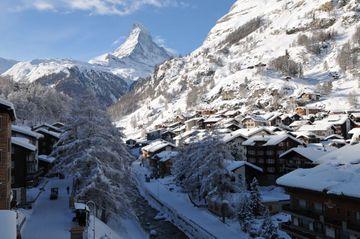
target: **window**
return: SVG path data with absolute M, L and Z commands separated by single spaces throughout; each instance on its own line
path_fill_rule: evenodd
M 306 200 L 300 199 L 299 202 L 299 206 L 302 208 L 306 208 L 307 202 L 306 204 Z
M 322 212 L 323 211 L 323 207 L 322 203 L 314 203 L 314 208 L 316 212 Z
M 275 160 L 271 158 L 269 158 L 266 160 L 268 164 L 274 164 L 275 162 Z
M 325 232 L 326 236 L 330 237 L 331 238 L 335 238 L 335 229 L 328 226 L 326 226 Z
M 260 164 L 264 163 L 264 159 L 263 158 L 259 158 L 258 161 L 258 163 L 262 163 Z
M 274 173 L 275 172 L 275 168 L 274 167 L 271 167 L 267 168 L 267 171 L 270 173 Z
M 356 214 L 356 220 L 360 222 L 360 211 L 357 211 Z

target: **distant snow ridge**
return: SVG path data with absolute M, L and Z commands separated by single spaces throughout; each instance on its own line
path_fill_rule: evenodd
M 156 65 L 162 63 L 172 57 L 172 53 L 168 52 L 166 49 L 156 44 L 152 38 L 148 30 L 144 28 L 141 24 L 134 24 L 133 28 L 129 36 L 122 45 L 112 52 L 97 57 L 89 61 L 89 63 L 105 67 L 111 72 L 126 79 L 130 83 L 140 78 L 143 78 L 150 75 L 153 71 Z
M 39 83 L 45 86 L 49 86 L 74 98 L 78 98 L 84 93 L 91 90 L 95 93 L 101 104 L 107 106 L 117 101 L 128 89 L 127 83 L 120 77 L 113 74 L 105 69 L 90 64 L 68 59 L 38 59 L 30 61 L 20 62 L 1 75 L 10 78 L 14 81 L 22 83 Z
M 5 59 L 0 57 L 0 74 L 1 74 L 11 68 L 11 67 L 17 63 L 17 61 L 13 60 Z

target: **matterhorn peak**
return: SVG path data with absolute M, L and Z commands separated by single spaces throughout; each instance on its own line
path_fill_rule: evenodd
M 140 23 L 134 23 L 132 29 L 128 37 L 119 47 L 112 52 L 104 54 L 91 60 L 90 63 L 100 65 L 108 68 L 113 73 L 127 79 L 129 83 L 142 77 L 146 77 L 152 73 L 156 65 L 159 64 L 172 57 L 172 53 L 169 52 L 164 48 L 156 44 L 148 30 Z

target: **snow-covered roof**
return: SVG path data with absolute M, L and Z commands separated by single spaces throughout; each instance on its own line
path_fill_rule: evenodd
M 47 155 L 39 155 L 38 158 L 39 162 L 40 161 L 46 162 L 51 164 L 52 163 L 55 161 L 55 158 Z
M 142 148 L 142 150 L 153 153 L 159 150 L 168 146 L 176 147 L 175 146 L 175 145 L 171 143 L 161 139 L 160 139 L 152 142 L 148 145 Z
M 323 140 L 325 141 L 333 139 L 344 139 L 344 137 L 340 135 L 336 134 L 331 134 L 333 135 L 330 135 L 324 138 Z
M 74 208 L 77 210 L 84 210 L 87 209 L 85 210 L 90 211 L 89 207 L 85 204 L 83 203 L 74 203 Z
M 1 238 L 8 239 L 16 239 L 17 237 L 17 229 L 16 212 L 8 210 L 0 210 L 0 230 Z
M 175 157 L 180 153 L 176 151 L 165 151 L 161 152 L 155 155 L 158 157 L 159 157 L 160 160 L 158 161 L 163 162 L 165 162 Z
M 280 155 L 280 158 L 284 157 L 289 154 L 293 152 L 297 153 L 310 160 L 313 162 L 320 158 L 322 156 L 330 152 L 328 148 L 312 147 L 297 147 L 289 150 Z
M 260 187 L 260 189 L 261 201 L 265 203 L 273 202 L 286 201 L 290 200 L 290 195 L 286 194 L 284 189 L 281 187 L 271 186 L 267 186 L 269 187 Z
M 299 128 L 298 131 L 326 131 L 330 129 L 331 129 L 332 125 L 331 124 L 323 123 L 319 123 L 317 122 L 311 125 L 304 125 Z
M 44 137 L 43 135 L 38 133 L 31 130 L 31 128 L 26 126 L 12 125 L 12 131 L 20 133 L 37 139 Z
M 360 198 L 360 189 L 359 185 L 360 179 L 360 144 L 348 145 L 333 151 L 319 158 L 316 162 L 320 164 L 320 165 L 310 169 L 298 169 L 288 174 L 281 177 L 277 180 L 277 184 L 284 186 L 304 189 L 327 193 L 328 194 L 343 195 Z
M 226 143 L 230 142 L 231 141 L 236 138 L 240 137 L 246 139 L 248 138 L 241 133 L 243 131 L 236 130 L 238 131 L 235 131 L 225 135 L 224 136 L 222 139 L 223 142 Z
M 210 117 L 206 119 L 205 118 L 204 123 L 215 123 L 220 121 L 224 118 L 218 117 Z
M 285 140 L 289 138 L 296 142 L 300 143 L 298 144 L 303 144 L 303 142 L 299 140 L 288 134 L 280 134 L 278 135 L 271 135 L 255 136 L 251 137 L 247 140 L 242 143 L 243 145 L 247 146 L 251 146 L 255 145 L 257 141 L 263 142 L 265 143 L 261 146 L 271 146 L 276 145 Z
M 333 114 L 335 115 L 330 115 L 326 118 L 325 118 L 318 122 L 330 123 L 329 124 L 335 125 L 344 124 L 349 118 L 347 114 Z
M 260 115 L 248 115 L 242 119 L 242 121 L 250 119 L 251 120 L 259 122 L 266 122 L 266 120 Z
M 229 171 L 233 171 L 239 168 L 244 166 L 248 166 L 253 168 L 258 171 L 263 172 L 263 169 L 257 166 L 246 161 L 239 161 L 227 160 L 226 162 L 225 160 L 226 169 Z
M 31 151 L 36 151 L 37 149 L 37 147 L 35 145 L 31 144 L 29 140 L 25 138 L 19 137 L 11 137 L 11 143 L 16 145 L 27 149 Z
M 304 125 L 308 123 L 308 121 L 306 120 L 297 120 L 299 121 L 294 121 L 288 126 L 292 127 L 296 127 Z
M 356 118 L 360 118 L 360 113 L 351 113 L 352 116 Z
M 38 131 L 37 130 L 42 128 L 49 129 L 53 129 L 51 130 L 61 133 L 59 132 L 63 132 L 63 130 L 53 125 L 51 125 L 47 123 L 44 123 L 40 125 L 34 127 L 34 130 Z
M 39 128 L 35 130 L 37 132 L 43 134 L 47 134 L 54 137 L 58 139 L 60 139 L 61 134 L 59 133 L 55 133 L 57 132 L 50 131 L 44 128 Z
M 9 111 L 11 118 L 13 121 L 16 120 L 16 112 L 13 104 L 10 102 L 4 99 L 0 98 L 0 105 L 4 106 L 6 109 L 7 110 Z
M 352 134 L 360 133 L 360 128 L 354 128 L 352 129 L 347 133 Z

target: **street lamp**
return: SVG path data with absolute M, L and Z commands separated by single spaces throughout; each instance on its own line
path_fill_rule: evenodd
M 91 201 L 86 202 L 86 206 L 90 205 L 91 203 L 93 207 L 93 239 L 95 239 L 95 215 L 96 205 L 94 201 L 90 200 Z M 85 209 L 86 211 L 86 208 Z M 89 227 L 88 228 L 89 230 Z M 88 233 L 89 235 L 89 232 Z

